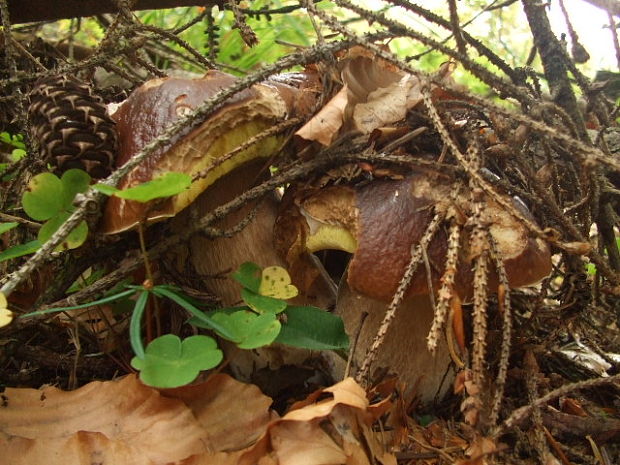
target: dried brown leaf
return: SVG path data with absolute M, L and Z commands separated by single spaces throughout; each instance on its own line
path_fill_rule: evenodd
M 314 117 L 299 130 L 296 134 L 304 139 L 318 142 L 324 145 L 329 145 L 341 131 L 357 130 L 369 134 L 375 129 L 400 120 L 404 118 L 407 110 L 418 104 L 421 100 L 419 80 L 414 76 L 403 73 L 387 63 L 370 56 L 364 51 L 353 49 L 339 63 L 343 87 Z
M 344 463 L 346 459 L 346 454 L 320 427 L 317 422 L 309 421 L 283 421 L 270 428 L 271 443 L 278 459 L 280 465 L 315 465 Z
M 576 399 L 566 397 L 568 398 L 560 398 L 560 406 L 563 413 L 571 414 L 582 417 L 587 417 L 588 415 L 581 403 Z
M 295 134 L 304 139 L 318 142 L 327 147 L 335 138 L 343 124 L 345 107 L 347 106 L 348 99 L 347 95 L 348 91 L 345 85 L 322 109 L 301 128 Z
M 181 401 L 163 397 L 155 390 L 140 383 L 135 376 L 131 375 L 116 381 L 90 383 L 76 391 L 66 392 L 50 386 L 41 390 L 7 388 L 4 394 L 8 400 L 8 405 L 0 410 L 0 431 L 5 436 L 0 445 L 0 456 L 13 458 L 6 463 L 81 465 L 86 457 L 106 457 L 105 463 L 163 464 L 180 460 L 205 451 L 203 440 L 204 431 L 191 412 Z
M 352 106 L 356 105 L 367 100 L 369 94 L 378 89 L 388 87 L 400 81 L 404 73 L 388 63 L 373 56 L 350 56 L 340 62 L 342 81 L 349 87 L 349 101 Z
M 266 435 L 256 442 L 255 446 L 249 449 L 239 461 L 239 465 L 249 465 L 255 463 L 263 463 L 271 465 L 273 458 L 277 458 L 279 464 L 304 465 L 335 464 L 367 465 L 377 460 L 386 465 L 395 465 L 395 458 L 386 452 L 377 437 L 380 433 L 373 432 L 371 426 L 375 418 L 367 409 L 369 404 L 364 391 L 353 379 L 349 378 L 333 386 L 311 394 L 306 401 L 295 404 L 294 408 L 281 419 L 274 421 L 268 428 Z M 333 398 L 316 402 L 318 397 L 330 392 Z
M 152 456 L 137 451 L 128 443 L 107 438 L 103 433 L 79 431 L 69 437 L 32 439 L 6 435 L 0 432 L 0 453 L 2 457 L 2 463 L 17 465 L 59 464 L 76 465 L 103 463 L 142 465 L 152 465 L 156 463 L 167 463 L 167 461 L 154 461 Z
M 284 416 L 282 420 L 303 421 L 307 421 L 328 416 L 337 404 L 342 404 L 361 409 L 365 411 L 369 404 L 364 390 L 352 378 L 348 378 L 339 383 L 323 390 L 321 392 L 333 394 L 333 398 L 310 405 L 300 409 L 291 411 Z
M 238 465 L 241 458 L 245 452 L 245 450 L 240 450 L 242 451 L 227 452 L 206 453 L 192 456 L 182 461 L 179 465 Z
M 493 461 L 489 460 L 491 455 L 498 450 L 496 443 L 491 439 L 483 437 L 477 437 L 472 443 L 470 447 L 467 449 L 466 454 L 469 458 L 464 460 L 463 459 L 455 461 L 455 465 L 489 465 L 493 463 Z
M 221 374 L 215 374 L 203 383 L 161 391 L 164 396 L 180 400 L 188 406 L 205 431 L 207 447 L 212 451 L 226 451 L 243 449 L 256 441 L 265 431 L 272 418 L 269 408 L 273 400 L 262 393 L 256 385 L 240 383 L 227 375 Z
M 369 93 L 365 101 L 358 104 L 352 109 L 354 125 L 355 129 L 367 134 L 384 125 L 394 123 L 405 118 L 407 111 L 420 103 L 422 99 L 419 80 L 415 76 L 407 75 L 402 77 L 399 81 L 393 83 L 386 87 L 381 87 Z
M 478 396 L 471 395 L 464 399 L 460 406 L 460 409 L 463 414 L 464 420 L 466 424 L 474 426 L 477 425 L 479 418 L 482 406 L 482 402 Z M 469 388 L 467 387 L 468 381 L 464 384 L 469 392 Z
M 460 297 L 456 293 L 450 297 L 450 307 L 452 314 L 452 330 L 455 338 L 461 351 L 464 352 L 466 347 L 465 336 L 465 327 L 463 314 L 462 303 Z
M 263 395 L 256 386 L 243 384 L 226 375 L 216 374 L 201 384 L 160 391 L 142 385 L 133 374 L 117 381 L 91 383 L 76 391 L 64 392 L 55 388 L 35 389 L 9 389 L 5 391 L 9 404 L 0 411 L 0 455 L 13 465 L 108 463 L 147 465 L 178 463 L 185 465 L 236 465 L 246 452 L 246 448 L 265 432 L 272 418 L 269 408 L 271 399 Z

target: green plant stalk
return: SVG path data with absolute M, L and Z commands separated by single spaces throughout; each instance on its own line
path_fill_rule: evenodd
M 130 343 L 133 350 L 137 357 L 144 359 L 145 357 L 145 352 L 141 337 L 141 322 L 148 298 L 149 291 L 145 289 L 141 292 L 136 301 L 130 322 L 129 335 L 130 333 Z
M 182 307 L 203 323 L 219 333 L 223 338 L 233 341 L 235 337 L 231 334 L 223 327 L 206 315 L 200 310 L 177 294 L 161 287 L 154 287 L 152 292 L 159 296 L 167 297 L 169 299 L 173 301 Z

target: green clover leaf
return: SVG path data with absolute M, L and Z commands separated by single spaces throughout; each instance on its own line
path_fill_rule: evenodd
M 262 278 L 261 275 L 261 268 L 253 262 L 243 262 L 237 271 L 232 274 L 232 277 L 244 287 L 258 294 Z
M 74 211 L 73 202 L 76 194 L 84 192 L 88 189 L 91 179 L 89 175 L 84 171 L 77 169 L 70 169 L 62 175 L 61 180 L 63 191 L 62 206 L 67 211 Z
M 233 336 L 233 340 L 239 348 L 246 349 L 253 349 L 271 344 L 276 339 L 281 329 L 281 325 L 274 313 L 267 313 L 259 315 L 245 309 L 231 309 L 227 310 L 214 312 L 211 317 L 215 321 L 228 330 Z
M 251 309 L 258 313 L 271 313 L 276 314 L 281 312 L 286 309 L 287 305 L 286 301 L 279 299 L 258 294 L 253 292 L 247 288 L 243 288 L 241 292 L 241 297 Z
M 46 242 L 70 216 L 70 212 L 62 212 L 54 216 L 44 223 L 38 233 L 37 239 L 42 244 Z M 71 231 L 57 250 L 73 249 L 78 247 L 84 243 L 88 235 L 88 227 L 86 222 L 82 221 L 76 228 Z
M 28 185 L 28 190 L 22 195 L 22 205 L 26 213 L 36 221 L 46 221 L 39 231 L 37 239 L 41 243 L 45 243 L 67 219 L 75 209 L 73 202 L 76 194 L 86 191 L 90 183 L 90 177 L 86 172 L 76 169 L 67 170 L 60 178 L 51 173 L 42 173 L 32 178 Z M 85 242 L 88 235 L 88 228 L 86 222 L 82 221 L 56 250 L 72 249 L 79 247 Z
M 63 185 L 60 179 L 52 173 L 42 173 L 33 177 L 28 184 L 28 190 L 22 195 L 22 205 L 26 213 L 33 219 L 39 221 L 47 220 L 60 212 L 64 204 Z
M 140 371 L 140 379 L 147 385 L 162 388 L 171 388 L 186 385 L 193 381 L 198 375 L 200 371 L 210 369 L 218 365 L 223 358 L 223 354 L 217 347 L 216 341 L 210 337 L 202 335 L 191 336 L 182 341 L 177 335 L 167 334 L 153 340 L 146 348 L 144 358 L 134 357 L 131 361 L 131 366 Z

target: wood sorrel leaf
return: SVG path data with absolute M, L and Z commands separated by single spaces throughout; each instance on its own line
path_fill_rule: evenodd
M 253 349 L 271 344 L 277 337 L 282 326 L 273 313 L 267 313 L 259 315 L 248 310 L 243 309 L 234 311 L 217 311 L 212 314 L 212 318 L 227 329 L 234 337 L 233 342 L 235 342 L 239 348 L 246 349 Z
M 120 198 L 142 202 L 147 202 L 159 198 L 164 198 L 173 196 L 182 192 L 190 187 L 191 183 L 191 176 L 183 173 L 170 172 L 152 180 L 124 190 L 118 190 L 112 194 Z
M 91 179 L 89 175 L 85 171 L 78 169 L 71 169 L 62 174 L 61 181 L 63 187 L 63 207 L 69 211 L 73 210 L 73 201 L 76 195 L 76 194 L 84 192 L 88 189 Z
M 263 269 L 261 275 L 261 281 L 258 293 L 262 295 L 279 299 L 290 299 L 298 295 L 298 290 L 295 286 L 291 284 L 291 279 L 287 270 L 279 266 L 271 266 Z
M 282 312 L 287 306 L 287 302 L 283 300 L 258 294 L 257 294 L 246 288 L 243 288 L 241 292 L 241 296 L 245 303 L 253 310 L 259 313 L 271 313 L 276 314 Z
M 26 213 L 33 219 L 39 221 L 43 221 L 48 219 L 60 212 L 63 207 L 64 197 L 64 190 L 63 185 L 59 178 L 51 173 L 42 173 L 33 177 L 28 184 L 28 190 L 22 195 L 22 205 Z
M 315 350 L 328 350 L 347 349 L 349 342 L 348 336 L 345 331 L 343 322 L 341 318 L 325 311 L 319 308 L 308 306 L 289 306 L 284 313 L 286 316 L 286 323 L 282 325 L 282 328 L 275 342 L 281 343 L 297 347 Z
M 87 238 L 88 234 L 87 222 L 83 221 L 75 228 L 74 228 L 56 250 L 58 251 L 77 248 L 83 244 Z M 71 214 L 68 212 L 60 212 L 48 220 L 40 229 L 37 237 L 39 242 L 42 244 L 49 240 L 50 238 L 67 219 Z
M 250 262 L 245 262 L 240 265 L 238 270 L 232 274 L 233 279 L 240 283 L 243 287 L 248 289 L 255 293 L 259 293 L 259 289 L 261 282 L 261 268 L 257 264 Z
M 224 355 L 217 347 L 216 341 L 210 337 L 202 335 L 191 336 L 183 340 L 173 334 L 166 334 L 155 339 L 146 347 L 144 359 L 136 356 L 132 359 L 131 364 L 134 368 L 140 371 L 140 379 L 147 385 L 162 388 L 171 388 L 185 385 L 193 381 L 201 371 L 216 367 L 221 361 Z

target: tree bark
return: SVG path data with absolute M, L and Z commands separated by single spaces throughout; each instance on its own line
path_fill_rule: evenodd
M 8 0 L 9 14 L 11 23 L 15 24 L 19 23 L 62 19 L 67 18 L 91 16 L 106 13 L 113 13 L 117 11 L 116 3 L 112 0 Z M 170 8 L 184 6 L 211 6 L 222 3 L 218 0 L 137 0 L 136 4 L 132 9 L 137 10 Z
M 548 82 L 552 100 L 566 111 L 573 120 L 580 139 L 588 140 L 584 121 L 577 105 L 577 101 L 571 86 L 565 61 L 565 54 L 559 41 L 553 33 L 543 5 L 534 0 L 522 0 L 524 9 L 533 37 L 535 45 L 539 53 L 543 67 L 545 76 Z

